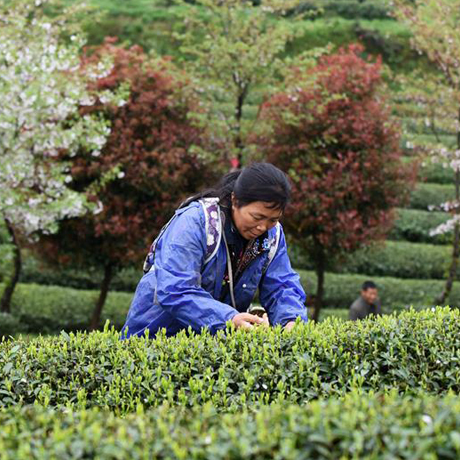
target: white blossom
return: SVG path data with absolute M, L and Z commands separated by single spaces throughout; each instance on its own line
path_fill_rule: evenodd
M 80 55 L 84 40 L 78 32 L 72 35 L 70 43 L 62 40 L 64 23 L 54 23 L 44 17 L 39 8 L 43 1 L 37 0 L 33 2 L 16 2 L 8 10 L 0 9 L 0 213 L 28 235 L 39 230 L 48 232 L 56 230 L 56 222 L 63 218 L 81 215 L 89 208 L 84 194 L 73 191 L 68 186 L 72 180 L 67 163 L 55 159 L 60 152 L 66 151 L 71 157 L 81 150 L 99 155 L 111 130 L 104 121 L 92 116 L 79 116 L 79 106 L 93 104 L 97 96 L 88 91 L 88 75 L 83 75 L 80 70 Z M 92 67 L 88 72 L 93 79 L 108 75 L 112 66 L 109 61 L 103 61 Z M 122 96 L 112 95 L 114 104 L 119 104 Z M 106 91 L 103 96 L 109 101 L 112 93 Z M 32 21 L 28 20 L 34 8 Z

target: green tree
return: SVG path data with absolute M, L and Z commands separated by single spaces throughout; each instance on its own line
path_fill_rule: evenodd
M 224 160 L 237 159 L 240 164 L 248 150 L 247 136 L 253 130 L 259 104 L 281 80 L 285 68 L 289 66 L 289 60 L 283 54 L 287 44 L 299 33 L 296 23 L 300 16 L 286 18 L 299 4 L 299 0 L 266 0 L 259 7 L 249 0 L 197 0 L 195 5 L 187 5 L 188 11 L 185 22 L 186 31 L 176 37 L 182 41 L 182 52 L 188 57 L 183 62 L 190 74 L 194 76 L 194 86 L 199 93 L 207 110 L 197 115 L 199 122 L 212 130 L 215 143 L 214 148 Z

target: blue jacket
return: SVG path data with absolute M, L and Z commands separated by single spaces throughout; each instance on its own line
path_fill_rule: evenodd
M 127 327 L 126 337 L 133 335 L 143 335 L 147 328 L 152 336 L 165 327 L 168 337 L 189 326 L 198 333 L 206 326 L 212 334 L 226 327 L 226 322 L 230 320 L 239 312 L 245 312 L 251 303 L 258 287 L 260 302 L 267 312 L 271 325 L 283 325 L 300 317 L 303 321 L 307 321 L 307 312 L 304 305 L 305 294 L 300 282 L 298 274 L 293 271 L 287 252 L 285 238 L 281 228 L 278 250 L 264 274 L 263 266 L 268 257 L 268 253 L 262 253 L 247 267 L 234 286 L 234 293 L 238 311 L 232 307 L 229 295 L 221 302 L 217 300 L 220 296 L 226 269 L 227 257 L 224 240 L 221 242 L 215 256 L 205 265 L 206 247 L 205 214 L 199 202 L 193 202 L 186 207 L 177 211 L 176 216 L 158 241 L 155 253 L 154 267 L 143 276 L 138 285 L 122 333 L 123 338 Z M 274 237 L 275 228 L 269 230 L 269 237 Z

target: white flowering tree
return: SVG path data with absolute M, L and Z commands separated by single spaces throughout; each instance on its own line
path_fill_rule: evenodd
M 83 193 L 78 193 L 68 188 L 67 184 L 71 179 L 65 162 L 55 160 L 62 154 L 71 156 L 81 149 L 98 156 L 111 129 L 106 122 L 92 116 L 80 116 L 80 106 L 94 104 L 95 97 L 112 98 L 114 103 L 122 103 L 121 95 L 114 96 L 109 93 L 99 95 L 91 94 L 87 89 L 88 81 L 102 76 L 109 71 L 109 63 L 101 63 L 84 73 L 80 69 L 80 54 L 84 41 L 82 36 L 70 21 L 74 11 L 66 11 L 50 19 L 43 12 L 43 3 L 50 7 L 51 1 L 12 1 L 0 8 L 0 214 L 4 220 L 14 248 L 14 273 L 6 284 L 1 301 L 0 311 L 9 311 L 11 297 L 19 276 L 21 262 L 18 235 L 30 237 L 37 231 L 52 232 L 56 230 L 58 220 L 84 213 L 90 208 Z
M 434 134 L 434 142 L 419 146 L 414 143 L 413 147 L 422 148 L 431 160 L 452 169 L 455 186 L 455 199 L 441 206 L 442 210 L 452 213 L 452 218 L 432 231 L 433 235 L 453 231 L 453 245 L 452 258 L 445 287 L 437 302 L 443 305 L 450 294 L 455 278 L 460 254 L 460 37 L 458 26 L 460 19 L 460 0 L 394 0 L 393 5 L 396 16 L 408 26 L 413 34 L 413 46 L 433 63 L 439 72 L 433 75 L 426 72 L 419 79 L 417 85 L 412 83 L 410 99 L 424 126 Z

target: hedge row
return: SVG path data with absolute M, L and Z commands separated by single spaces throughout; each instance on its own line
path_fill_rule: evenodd
M 33 332 L 28 324 L 21 323 L 16 314 L 10 314 L 0 313 L 0 338 L 13 336 L 17 337 L 22 336 L 28 338 L 33 338 L 41 334 L 57 334 L 63 331 L 71 331 L 84 330 L 89 323 L 90 316 L 83 326 L 80 319 L 78 323 L 68 318 L 59 323 L 55 323 L 51 326 L 48 321 L 43 320 L 44 327 L 40 330 L 40 325 L 36 323 Z M 113 306 L 111 312 L 105 312 L 104 317 L 110 321 L 118 331 L 122 327 L 127 310 L 126 303 L 121 299 L 120 303 L 115 306 L 119 308 L 116 312 Z M 331 309 L 325 308 L 321 310 L 320 321 L 323 321 L 331 317 L 343 320 L 349 320 L 349 309 Z M 60 312 L 60 305 L 56 305 L 55 312 L 55 316 L 59 316 Z M 310 308 L 307 315 L 310 317 L 313 315 Z M 109 318 L 114 318 L 113 321 Z
M 421 161 L 416 155 L 410 156 L 411 151 L 409 150 L 407 156 L 402 157 L 402 161 L 405 163 L 409 163 L 414 162 L 418 163 L 418 180 L 422 182 L 440 184 L 452 184 L 454 180 L 454 172 L 450 167 L 446 167 L 441 163 L 433 163 L 428 159 L 425 161 Z M 429 142 L 434 143 L 435 139 L 433 135 L 420 134 L 415 137 L 415 143 L 422 145 Z M 407 140 L 406 145 L 411 141 Z M 452 136 L 450 136 L 451 140 Z
M 56 286 L 64 286 L 79 289 L 87 289 L 96 290 L 100 288 L 104 271 L 89 267 L 84 270 L 67 267 L 62 267 L 58 269 L 47 266 L 39 262 L 32 254 L 28 254 L 24 259 L 20 280 L 23 283 L 35 283 L 43 285 Z M 142 263 L 138 266 L 134 266 L 122 269 L 115 274 L 110 286 L 110 289 L 114 291 L 133 292 L 143 274 L 142 267 Z
M 333 267 L 336 273 L 361 274 L 368 276 L 388 276 L 405 279 L 446 279 L 448 270 L 451 260 L 451 254 L 452 250 L 450 246 L 430 245 L 426 244 L 388 241 L 384 244 L 359 251 L 348 257 L 346 261 Z M 298 252 L 296 257 L 291 259 L 294 266 L 303 269 L 309 269 L 313 268 L 311 260 Z M 457 272 L 460 276 L 460 266 Z
M 63 460 L 95 458 L 100 459 L 237 459 L 257 460 L 262 459 L 414 459 L 454 459 L 460 457 L 460 399 L 456 396 L 437 398 L 422 396 L 416 398 L 400 397 L 393 393 L 386 395 L 365 395 L 353 393 L 340 400 L 315 401 L 305 406 L 287 405 L 274 405 L 262 408 L 256 413 L 246 410 L 236 414 L 220 414 L 210 406 L 189 411 L 172 410 L 168 406 L 120 418 L 111 413 L 94 409 L 69 413 L 41 407 L 16 408 L 0 413 L 0 450 L 3 459 L 21 460 L 55 458 Z
M 286 46 L 287 54 L 293 56 L 307 49 L 318 47 L 324 47 L 327 43 L 331 44 L 336 48 L 342 47 L 352 43 L 361 42 L 368 53 L 382 56 L 384 62 L 394 70 L 409 73 L 422 65 L 426 66 L 425 59 L 417 55 L 410 46 L 411 32 L 407 27 L 397 21 L 385 19 L 378 20 L 372 20 L 337 17 L 327 17 L 310 20 L 305 20 L 299 27 L 303 33 Z
M 365 273 L 370 276 L 392 276 L 402 278 L 410 278 L 443 279 L 450 260 L 451 247 L 446 244 L 451 242 L 451 234 L 441 235 L 433 238 L 429 236 L 429 231 L 449 218 L 445 213 L 401 209 L 395 227 L 389 237 L 398 240 L 406 239 L 412 242 L 426 242 L 437 243 L 439 247 L 429 244 L 409 244 L 403 241 L 387 243 L 385 249 L 364 250 L 351 255 L 346 263 L 337 266 L 334 270 L 339 273 Z M 42 265 L 33 257 L 28 255 L 24 260 L 21 276 L 21 283 L 35 283 L 43 285 L 60 286 L 96 290 L 100 287 L 102 272 L 89 268 L 85 271 L 72 268 L 53 269 Z M 142 275 L 140 267 L 128 267 L 117 273 L 111 284 L 111 291 L 133 292 Z M 314 269 L 311 260 L 298 248 L 291 244 L 290 249 L 291 260 L 294 267 L 301 269 Z M 0 281 L 3 273 L 9 273 L 11 269 L 8 257 L 11 253 L 8 245 L 0 245 Z
M 405 279 L 438 279 L 445 280 L 450 265 L 452 249 L 450 246 L 441 246 L 416 243 L 398 242 L 387 241 L 384 246 L 376 247 L 361 251 L 349 257 L 345 264 L 339 268 L 339 272 L 346 273 L 365 274 L 371 276 L 388 276 Z M 460 266 L 457 273 L 460 275 Z
M 424 243 L 445 245 L 452 243 L 452 232 L 440 235 L 430 236 L 430 231 L 434 229 L 439 225 L 446 222 L 451 216 L 447 213 L 441 212 L 410 209 L 400 209 L 397 210 L 397 217 L 393 228 L 389 235 L 390 240 L 406 241 L 416 243 Z
M 429 164 L 422 165 L 419 171 L 419 179 L 423 181 L 428 183 L 447 184 L 452 184 L 454 180 L 454 174 L 453 170 L 449 167 L 445 167 L 441 164 L 427 163 Z
M 71 331 L 82 330 L 86 328 L 99 292 L 52 286 L 41 286 L 33 284 L 19 284 L 13 297 L 12 306 L 13 320 L 9 317 L 0 318 L 0 326 L 6 330 L 5 335 L 17 332 L 42 333 L 56 333 L 62 330 Z M 403 309 L 411 305 L 419 307 L 434 305 L 434 300 L 442 291 L 444 284 L 443 280 L 420 280 L 410 279 L 404 280 L 387 277 L 372 277 L 377 284 L 385 313 Z M 359 294 L 362 283 L 371 277 L 364 275 L 349 275 L 326 273 L 324 304 L 326 308 L 347 310 Z M 108 319 L 119 330 L 123 325 L 134 293 L 110 292 L 102 314 L 102 324 Z M 298 270 L 307 294 L 314 294 L 316 290 L 316 275 L 311 271 Z M 460 284 L 455 282 L 448 303 L 454 306 L 460 306 Z M 0 284 L 0 293 L 4 287 Z
M 324 299 L 325 305 L 329 308 L 348 308 L 358 295 L 363 282 L 371 279 L 378 285 L 380 298 L 383 304 L 384 311 L 389 312 L 406 308 L 408 306 L 433 306 L 435 299 L 441 294 L 445 282 L 441 280 L 403 279 L 388 277 L 382 277 L 363 275 L 350 275 L 326 273 Z M 313 295 L 316 291 L 316 275 L 311 271 L 298 270 L 302 283 L 307 293 Z M 448 301 L 451 306 L 460 306 L 460 283 L 455 283 Z
M 54 406 L 64 405 L 71 409 L 98 406 L 122 414 L 135 411 L 140 405 L 147 407 L 158 406 L 164 403 L 186 407 L 210 403 L 223 410 L 236 411 L 247 405 L 256 406 L 273 403 L 301 403 L 321 397 L 341 396 L 353 389 L 380 391 L 395 389 L 403 394 L 422 391 L 439 395 L 449 391 L 460 392 L 460 367 L 457 362 L 460 343 L 460 311 L 439 308 L 435 311 L 406 312 L 398 316 L 389 316 L 357 322 L 330 320 L 321 323 L 298 324 L 291 333 L 278 328 L 259 328 L 252 331 L 234 330 L 221 331 L 214 337 L 206 333 L 199 335 L 183 332 L 169 339 L 161 334 L 152 339 L 138 337 L 120 341 L 118 333 L 107 328 L 104 332 L 68 334 L 45 338 L 41 337 L 27 342 L 10 340 L 0 344 L 0 407 L 35 403 Z
M 41 286 L 33 284 L 19 284 L 16 289 L 12 301 L 11 309 L 14 319 L 14 323 L 9 329 L 8 334 L 21 331 L 26 332 L 55 333 L 62 330 L 73 331 L 86 329 L 99 293 L 96 291 L 78 290 L 70 288 L 47 286 Z M 114 326 L 120 329 L 124 323 L 133 295 L 128 293 L 110 292 L 108 296 L 102 315 L 102 325 L 108 318 Z M 11 322 L 10 315 L 4 317 L 7 325 Z M 0 293 L 4 289 L 0 283 Z M 0 316 L 0 326 L 4 324 Z
M 452 201 L 455 197 L 455 190 L 453 185 L 448 185 L 425 183 L 419 183 L 416 188 L 411 194 L 410 201 L 410 208 L 415 209 L 428 210 L 430 206 L 438 206 L 448 201 Z
M 366 1 L 352 0 L 309 0 L 301 2 L 299 9 L 305 11 L 320 11 L 327 16 L 337 16 L 355 20 L 360 18 L 367 19 L 389 19 L 389 6 L 380 0 L 370 0 Z

